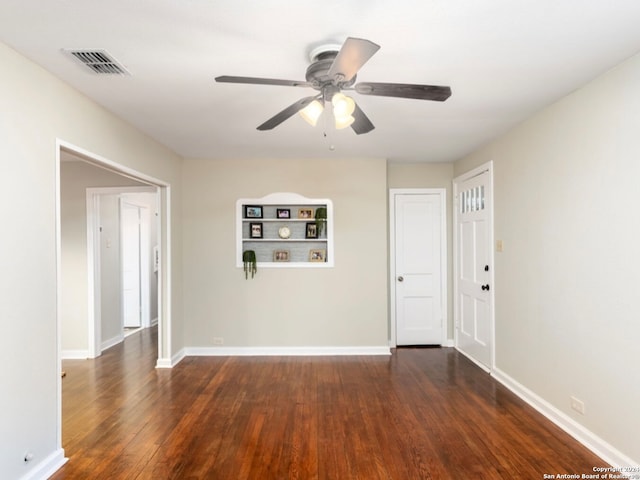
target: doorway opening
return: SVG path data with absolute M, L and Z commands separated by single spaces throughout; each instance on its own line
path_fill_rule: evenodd
M 82 271 L 87 273 L 73 280 L 72 286 L 77 287 L 72 291 L 75 297 L 63 296 L 63 284 L 70 282 L 63 274 L 61 245 L 66 240 L 62 238 L 61 185 L 61 163 L 66 160 L 81 162 L 102 172 L 118 176 L 123 180 L 122 184 L 135 187 L 137 191 L 144 189 L 155 196 L 157 217 L 153 220 L 157 226 L 157 243 L 153 249 L 153 263 L 157 280 L 157 299 L 154 303 L 157 311 L 158 337 L 157 367 L 162 368 L 172 367 L 171 355 L 170 320 L 169 312 L 171 287 L 170 278 L 170 266 L 167 260 L 170 256 L 170 185 L 143 172 L 137 171 L 71 144 L 58 140 L 56 155 L 57 186 L 56 197 L 57 237 L 58 249 L 57 253 L 59 277 L 57 284 L 58 308 L 57 316 L 58 331 L 62 332 L 67 317 L 63 313 L 65 306 L 71 303 L 76 305 L 78 315 L 87 320 L 78 331 L 78 335 L 87 341 L 79 343 L 80 347 L 72 348 L 70 358 L 93 358 L 102 350 L 100 343 L 96 348 L 96 332 L 101 327 L 95 323 L 100 317 L 101 295 L 96 293 L 100 273 L 94 255 L 100 249 L 94 248 L 100 239 L 95 237 L 100 228 L 95 214 L 99 208 L 98 195 L 86 195 L 81 207 L 87 213 L 86 222 L 94 228 L 80 225 L 75 227 L 86 231 L 84 241 L 80 241 L 73 260 L 82 264 Z M 65 347 L 59 333 L 59 358 L 62 359 L 62 352 Z M 119 288 L 116 295 L 121 295 Z
M 55 154 L 55 199 L 56 281 L 56 291 L 57 371 L 62 374 L 62 337 L 63 313 L 66 299 L 62 297 L 63 283 L 67 281 L 62 270 L 63 259 L 62 248 L 63 239 L 62 232 L 62 211 L 61 166 L 62 158 L 69 156 L 88 164 L 152 188 L 157 198 L 157 216 L 158 235 L 157 248 L 153 251 L 157 272 L 158 283 L 157 292 L 157 343 L 156 368 L 169 368 L 173 366 L 171 355 L 171 318 L 170 314 L 171 282 L 171 239 L 170 184 L 144 173 L 122 165 L 57 138 Z M 73 257 L 74 261 L 85 262 L 85 273 L 80 280 L 82 287 L 75 289 L 82 305 L 78 314 L 84 318 L 94 316 L 96 307 L 94 300 L 94 288 L 95 272 L 93 262 L 88 262 L 86 246 L 93 241 L 87 237 L 87 232 L 92 231 L 83 223 L 81 227 L 86 237 L 77 243 L 86 254 Z M 62 375 L 58 374 L 57 378 L 56 393 L 56 442 L 62 452 Z M 88 352 L 90 343 L 86 331 L 79 333 L 88 343 L 80 343 L 82 351 Z M 70 304 L 74 304 L 75 299 L 71 298 Z M 96 322 L 90 322 L 94 329 Z M 86 353 L 83 358 L 89 358 Z M 87 207 L 82 205 L 82 210 Z

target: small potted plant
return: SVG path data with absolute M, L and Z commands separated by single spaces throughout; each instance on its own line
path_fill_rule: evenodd
M 249 273 L 251 273 L 251 278 L 254 278 L 254 276 L 257 272 L 257 267 L 256 254 L 254 250 L 245 250 L 243 253 L 243 262 L 245 277 L 245 279 L 249 279 L 248 278 Z
M 318 207 L 315 211 L 315 219 L 317 231 L 317 235 L 320 236 L 326 224 L 327 215 L 327 211 L 326 207 Z

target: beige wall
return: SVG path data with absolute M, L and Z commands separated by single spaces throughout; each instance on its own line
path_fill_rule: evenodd
M 389 188 L 446 188 L 446 213 L 447 235 L 446 247 L 447 251 L 447 264 L 446 268 L 447 276 L 447 314 L 448 322 L 447 339 L 454 340 L 453 304 L 452 235 L 452 193 L 453 163 L 412 163 L 408 164 L 398 163 L 389 163 L 387 169 L 387 180 Z
M 504 241 L 504 252 L 495 254 L 496 336 L 496 364 L 499 369 L 635 461 L 636 466 L 640 463 L 640 445 L 637 434 L 640 429 L 640 369 L 638 357 L 640 334 L 640 306 L 638 299 L 640 256 L 640 216 L 638 212 L 638 181 L 640 177 L 640 56 L 636 56 L 545 110 L 485 148 L 455 164 L 456 175 L 490 159 L 494 161 L 495 207 L 495 239 Z M 586 403 L 586 415 L 582 416 L 570 409 L 569 399 L 572 395 Z
M 224 337 L 224 346 L 310 346 L 387 346 L 387 216 L 386 161 L 378 159 L 332 160 L 273 160 L 185 161 L 183 178 L 185 187 L 183 204 L 185 281 L 185 317 L 187 321 L 185 344 L 189 346 L 213 346 L 213 337 Z M 242 270 L 235 265 L 235 205 L 238 198 L 257 198 L 275 192 L 294 192 L 307 197 L 332 199 L 334 209 L 335 268 L 305 268 L 261 268 L 254 279 L 245 280 Z
M 0 350 L 2 364 L 17 368 L 3 368 L 0 377 L 3 392 L 12 392 L 0 396 L 0 468 L 3 478 L 19 478 L 36 474 L 39 468 L 55 465 L 62 457 L 58 419 L 60 410 L 57 312 L 56 223 L 56 143 L 59 139 L 169 183 L 174 187 L 172 201 L 174 245 L 172 280 L 179 287 L 174 290 L 172 318 L 177 349 L 181 347 L 182 331 L 180 285 L 182 281 L 180 251 L 180 159 L 165 148 L 151 140 L 4 45 L 0 43 L 0 63 L 2 67 L 0 78 L 0 212 L 4 235 L 0 236 Z M 33 460 L 25 465 L 24 452 L 33 452 Z
M 143 184 L 81 161 L 63 161 L 60 170 L 61 225 L 61 348 L 67 355 L 74 356 L 74 352 L 86 354 L 89 347 L 87 323 L 88 301 L 87 233 L 86 188 L 93 187 L 138 186 Z M 118 241 L 113 250 L 118 261 Z M 119 300 L 115 308 L 119 308 Z M 105 262 L 107 267 L 110 262 Z

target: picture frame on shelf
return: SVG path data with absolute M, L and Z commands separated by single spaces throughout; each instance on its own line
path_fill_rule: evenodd
M 249 235 L 251 239 L 263 238 L 263 224 L 260 222 L 251 222 L 249 225 Z
M 308 239 L 317 239 L 318 237 L 318 228 L 316 223 L 314 222 L 308 222 L 306 223 L 305 234 L 305 238 Z
M 286 208 L 277 208 L 276 211 L 276 217 L 279 219 L 287 219 L 291 218 L 291 213 L 290 209 Z
M 309 262 L 325 262 L 326 260 L 326 250 L 322 249 L 311 249 L 309 253 Z
M 247 218 L 263 218 L 263 207 L 258 205 L 244 205 L 244 217 Z
M 312 208 L 307 207 L 303 207 L 298 209 L 298 218 L 303 219 L 310 219 L 314 218 L 314 209 Z
M 290 254 L 289 250 L 275 250 L 273 253 L 273 261 L 276 262 L 289 262 L 290 260 Z

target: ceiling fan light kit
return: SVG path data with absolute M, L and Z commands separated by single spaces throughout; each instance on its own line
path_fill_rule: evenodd
M 354 123 L 355 119 L 353 116 L 349 115 L 349 116 L 340 117 L 336 117 L 335 120 L 335 128 L 338 130 L 346 128 L 350 126 Z
M 331 100 L 335 121 L 335 129 L 343 129 L 352 125 L 355 119 L 352 115 L 355 110 L 355 101 L 350 97 L 339 92 L 334 94 Z
M 343 129 L 352 125 L 355 120 L 353 116 L 355 109 L 355 100 L 339 92 L 333 94 L 331 101 L 336 129 Z M 319 118 L 322 114 L 324 110 L 324 106 L 320 101 L 316 99 L 299 111 L 299 115 L 308 123 L 313 126 L 316 126 Z
M 343 94 L 341 90 L 352 90 L 362 95 L 393 97 L 437 101 L 443 102 L 452 94 L 449 86 L 366 82 L 354 85 L 356 80 L 356 74 L 365 63 L 379 50 L 380 46 L 366 39 L 348 37 L 342 46 L 332 44 L 319 46 L 310 51 L 311 64 L 306 70 L 306 81 L 296 81 L 253 77 L 223 76 L 215 77 L 217 82 L 303 87 L 312 88 L 319 91 L 320 95 L 302 98 L 257 127 L 258 130 L 271 130 L 298 112 L 310 125 L 315 126 L 324 109 L 325 102 L 331 102 L 336 130 L 351 126 L 357 135 L 367 133 L 375 128 L 372 123 L 351 97 Z
M 311 103 L 301 110 L 299 112 L 300 115 L 306 122 L 315 127 L 319 118 L 323 112 L 324 108 L 321 102 L 317 100 L 313 100 Z
M 345 117 L 350 116 L 354 112 L 355 108 L 355 102 L 352 98 L 345 95 L 341 93 L 337 93 L 333 95 L 331 100 L 336 118 L 341 117 Z

